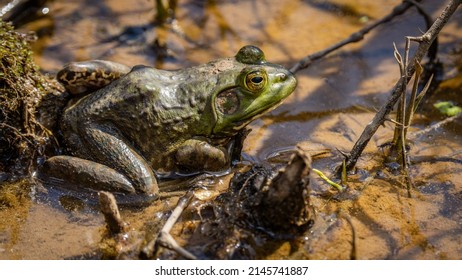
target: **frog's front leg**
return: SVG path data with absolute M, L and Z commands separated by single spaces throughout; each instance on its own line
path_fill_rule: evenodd
M 230 158 L 229 153 L 224 147 L 216 147 L 204 141 L 193 139 L 189 139 L 182 144 L 177 150 L 175 156 L 176 162 L 180 169 L 184 169 L 189 172 L 204 171 L 218 171 L 226 169 L 230 163 Z
M 64 68 L 57 73 L 57 79 L 66 89 L 70 93 L 75 95 L 90 92 L 102 88 L 117 79 L 126 74 L 130 71 L 130 67 L 122 64 L 103 60 L 89 60 L 91 61 L 73 62 L 65 65 Z

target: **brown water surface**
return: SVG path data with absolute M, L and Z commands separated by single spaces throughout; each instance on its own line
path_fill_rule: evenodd
M 107 59 L 131 65 L 143 64 L 165 69 L 174 69 L 203 63 L 222 57 L 233 56 L 244 44 L 253 44 L 263 49 L 269 61 L 281 64 L 289 68 L 304 56 L 325 48 L 387 14 L 402 1 L 394 0 L 367 1 L 363 0 L 301 1 L 297 0 L 233 1 L 178 1 L 173 19 L 162 25 L 153 24 L 156 13 L 155 1 L 139 0 L 130 1 L 112 0 L 48 1 L 49 14 L 20 26 L 20 30 L 35 30 L 40 37 L 34 46 L 35 59 L 44 71 L 53 73 L 70 60 Z M 311 231 L 307 232 L 296 252 L 290 252 L 285 245 L 261 258 L 332 259 L 349 259 L 352 251 L 352 226 L 356 236 L 356 257 L 360 259 L 462 259 L 462 122 L 461 117 L 439 128 L 413 137 L 418 131 L 446 118 L 431 106 L 435 101 L 450 100 L 462 106 L 462 14 L 460 8 L 440 34 L 439 56 L 444 66 L 443 82 L 438 90 L 426 100 L 411 129 L 410 172 L 416 186 L 408 191 L 403 179 L 384 167 L 380 146 L 393 137 L 393 124 L 389 122 L 373 137 L 358 165 L 359 171 L 348 183 L 350 197 L 338 198 L 331 187 L 313 175 L 312 184 L 312 203 L 316 212 L 316 221 Z M 249 161 L 262 162 L 282 151 L 291 150 L 297 145 L 310 149 L 330 148 L 332 156 L 314 161 L 313 166 L 330 175 L 343 159 L 337 150 L 348 152 L 376 111 L 386 100 L 399 75 L 399 70 L 393 56 L 393 41 L 402 51 L 405 35 L 416 36 L 426 29 L 424 20 L 412 9 L 372 32 L 361 42 L 350 45 L 297 73 L 299 83 L 295 92 L 278 108 L 250 125 L 252 129 L 244 145 L 244 158 Z M 72 202 L 37 190 L 24 202 L 11 208 L 0 208 L 0 259 L 39 259 L 92 258 L 100 240 L 104 221 L 101 215 L 90 206 Z M 157 210 L 173 208 L 175 200 L 166 200 L 142 210 L 125 210 L 121 213 L 135 227 L 144 219 L 154 216 Z M 423 6 L 434 18 L 440 13 L 447 1 L 423 1 Z M 229 176 L 217 188 L 224 189 Z

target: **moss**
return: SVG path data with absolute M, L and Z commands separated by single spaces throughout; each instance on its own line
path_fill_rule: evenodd
M 29 190 L 31 183 L 26 179 L 24 179 L 14 183 L 8 183 L 0 185 L 0 211 L 4 210 L 8 208 L 13 208 L 18 207 L 25 204 L 29 202 Z
M 62 88 L 55 80 L 41 73 L 38 66 L 33 62 L 33 55 L 29 45 L 34 38 L 32 34 L 22 34 L 15 31 L 12 25 L 0 20 L 0 172 L 6 172 L 18 175 L 29 175 L 38 157 L 43 155 L 46 146 L 53 134 L 50 128 L 56 122 L 46 120 L 44 125 L 40 120 L 40 115 L 48 115 L 40 108 L 43 102 L 50 99 L 50 96 L 62 96 Z M 62 103 L 56 102 L 54 106 L 59 107 Z
M 18 242 L 22 226 L 27 218 L 31 204 L 31 200 L 29 195 L 31 186 L 29 179 L 24 179 L 14 183 L 0 184 L 0 222 L 0 233 L 4 233 L 4 240 L 2 241 L 4 248 L 8 251 Z
M 109 237 L 106 233 L 106 237 L 103 237 L 103 238 L 98 245 L 99 247 L 100 252 L 102 255 L 102 259 L 116 259 L 118 255 L 117 245 L 118 243 L 113 237 Z

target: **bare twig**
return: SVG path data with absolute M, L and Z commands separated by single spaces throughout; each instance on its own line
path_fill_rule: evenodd
M 170 233 L 170 232 L 174 225 L 181 215 L 184 210 L 189 204 L 194 196 L 192 191 L 188 191 L 178 202 L 178 203 L 160 232 L 156 242 L 160 245 L 167 248 L 173 250 L 182 256 L 187 259 L 196 259 L 196 257 L 188 251 L 183 248 L 178 244 Z
M 432 26 L 433 21 L 432 17 L 424 10 L 421 4 L 416 2 L 417 1 L 409 0 L 404 0 L 411 3 L 415 6 L 417 10 L 423 17 L 425 21 L 427 29 L 428 29 Z M 432 45 L 430 47 L 428 52 L 429 62 L 429 63 L 433 63 L 436 59 L 437 54 L 438 50 L 438 41 L 437 43 L 438 38 L 436 38 Z
M 395 7 L 391 13 L 384 17 L 380 20 L 375 22 L 352 34 L 347 38 L 323 50 L 307 56 L 295 64 L 290 70 L 290 71 L 294 73 L 300 70 L 308 67 L 314 62 L 322 58 L 328 54 L 348 44 L 358 42 L 362 40 L 366 34 L 378 26 L 385 23 L 390 21 L 395 17 L 402 14 L 410 8 L 415 5 L 409 1 L 403 1 L 403 3 Z
M 392 145 L 393 149 L 397 151 L 397 153 L 402 155 L 405 150 L 405 144 L 403 140 L 403 133 L 405 124 L 404 121 L 406 110 L 405 112 L 406 96 L 406 73 L 407 75 L 406 69 L 408 65 L 408 60 L 410 44 L 410 40 L 408 37 L 406 40 L 405 52 L 404 61 L 395 44 L 393 44 L 394 48 L 394 55 L 397 62 L 399 66 L 401 80 L 403 84 L 401 86 L 400 99 L 398 105 L 397 114 L 395 124 L 394 136 L 393 138 Z M 403 162 L 403 166 L 406 164 Z
M 418 86 L 423 69 L 421 65 L 420 64 L 416 62 L 416 71 L 415 73 L 413 86 L 411 92 L 411 96 L 409 100 L 410 104 L 409 102 L 408 108 L 406 111 L 406 117 L 404 123 L 405 123 L 404 132 L 404 138 L 406 138 L 408 129 L 413 118 L 416 106 L 417 96 L 418 90 Z
M 359 157 L 373 135 L 381 124 L 386 120 L 386 116 L 390 113 L 398 99 L 400 98 L 403 91 L 402 87 L 409 82 L 410 77 L 414 74 L 416 62 L 420 62 L 425 54 L 426 54 L 430 46 L 456 9 L 461 4 L 462 0 L 451 0 L 450 2 L 441 14 L 426 33 L 421 36 L 412 39 L 419 42 L 419 46 L 414 56 L 406 69 L 407 74 L 400 78 L 392 90 L 391 96 L 385 105 L 381 107 L 381 108 L 374 117 L 372 121 L 366 126 L 363 132 L 351 151 L 346 163 L 347 170 L 353 169 Z

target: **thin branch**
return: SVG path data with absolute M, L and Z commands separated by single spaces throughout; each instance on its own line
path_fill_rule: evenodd
M 390 21 L 395 17 L 402 14 L 410 8 L 414 6 L 414 3 L 405 0 L 403 3 L 395 7 L 391 13 L 384 17 L 380 20 L 375 22 L 352 34 L 347 38 L 321 51 L 312 54 L 305 57 L 294 65 L 290 70 L 290 71 L 294 73 L 300 70 L 308 67 L 314 62 L 322 58 L 328 54 L 348 44 L 358 42 L 362 40 L 366 34 L 378 26 L 382 24 L 386 23 Z
M 403 90 L 402 89 L 403 85 L 409 83 L 409 78 L 414 74 L 416 62 L 420 62 L 439 33 L 448 21 L 451 16 L 462 2 L 462 0 L 451 0 L 450 2 L 441 14 L 436 20 L 427 32 L 418 38 L 419 46 L 415 54 L 406 70 L 407 74 L 405 77 L 401 77 L 392 90 L 390 98 L 387 102 L 377 113 L 369 124 L 365 128 L 363 132 L 351 151 L 346 164 L 347 170 L 353 169 L 359 157 L 366 146 L 379 127 L 386 120 L 386 116 L 391 112 L 395 104 L 400 97 Z

